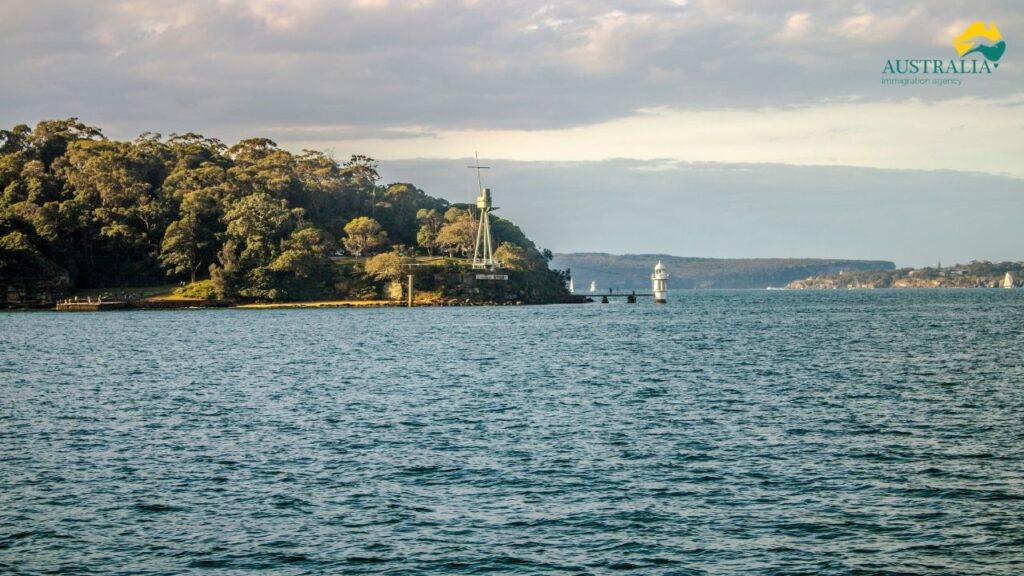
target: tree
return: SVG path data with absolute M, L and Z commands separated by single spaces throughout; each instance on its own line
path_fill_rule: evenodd
M 277 256 L 280 250 L 280 240 L 289 233 L 301 211 L 290 210 L 286 201 L 271 198 L 267 193 L 257 193 L 245 197 L 232 204 L 225 216 L 227 235 L 240 246 L 239 261 L 242 268 L 247 270 L 266 265 Z
M 67 272 L 49 260 L 33 243 L 28 234 L 15 230 L 3 233 L 4 226 L 0 222 L 0 292 L 0 303 L 2 303 L 9 289 L 14 288 L 25 296 L 33 292 L 48 291 L 59 293 L 68 288 L 69 280 Z
M 86 125 L 78 121 L 78 118 L 73 117 L 63 120 L 49 120 L 39 122 L 27 137 L 27 140 L 39 159 L 48 167 L 58 158 L 64 155 L 70 143 L 82 140 L 106 140 L 100 129 Z
M 160 263 L 168 269 L 168 275 L 188 273 L 193 284 L 196 280 L 197 272 L 203 264 L 210 261 L 215 251 L 217 223 L 220 210 L 215 194 L 208 189 L 201 189 L 188 194 L 182 202 L 180 211 L 181 218 L 171 223 L 166 229 L 161 246 Z
M 420 226 L 417 235 L 416 241 L 419 246 L 427 250 L 429 256 L 433 256 L 433 251 L 437 246 L 437 237 L 444 220 L 438 210 L 434 209 L 421 209 L 417 212 L 416 219 Z
M 306 150 L 297 158 L 295 168 L 301 187 L 295 198 L 307 209 L 307 215 L 316 226 L 326 230 L 339 228 L 358 212 L 358 203 L 353 194 L 349 194 L 340 167 L 334 159 L 321 152 Z
M 243 273 L 239 266 L 237 245 L 234 240 L 228 239 L 224 244 L 218 254 L 218 264 L 210 264 L 211 280 L 216 294 L 220 299 L 233 297 L 239 294 L 243 281 Z
M 494 259 L 499 262 L 502 268 L 518 271 L 530 271 L 537 270 L 543 258 L 539 253 L 529 251 L 520 246 L 507 242 L 502 242 L 494 253 Z
M 332 240 L 327 233 L 317 228 L 309 227 L 294 231 L 283 243 L 284 251 L 269 265 L 273 270 L 287 272 L 300 279 L 328 280 L 333 277 L 334 265 L 329 256 Z
M 446 223 L 441 227 L 436 239 L 437 245 L 452 255 L 457 252 L 464 257 L 473 250 L 476 240 L 478 224 L 471 214 L 467 211 L 453 207 L 446 211 L 444 218 Z
M 358 256 L 368 255 L 387 244 L 387 233 L 382 231 L 381 225 L 375 219 L 363 216 L 355 218 L 346 224 L 344 228 L 345 236 L 342 241 L 343 246 L 352 254 Z
M 31 133 L 31 129 L 25 124 L 15 125 L 11 130 L 0 130 L 0 155 L 6 155 L 25 150 L 28 148 L 28 139 Z
M 352 155 L 349 161 L 340 169 L 346 188 L 358 203 L 360 213 L 376 217 L 377 199 L 380 191 L 377 183 L 380 179 L 378 162 L 370 157 L 361 155 Z
M 417 242 L 419 217 L 424 210 L 436 212 L 436 220 L 440 221 L 440 210 L 445 210 L 447 203 L 431 197 L 415 186 L 408 183 L 394 183 L 385 187 L 379 188 L 376 194 L 377 201 L 373 217 L 377 219 L 388 233 L 391 242 L 412 245 Z
M 176 166 L 163 182 L 163 194 L 172 205 L 177 204 L 178 218 L 167 226 L 161 246 L 160 262 L 167 270 L 168 275 L 188 273 L 193 283 L 201 266 L 214 260 L 218 245 L 218 237 L 224 230 L 221 218 L 223 211 L 222 201 L 227 195 L 227 175 L 225 169 L 215 161 L 218 146 L 191 134 L 189 138 L 175 137 L 173 151 L 178 157 Z M 196 156 L 207 159 L 196 166 L 194 161 Z
M 331 295 L 338 275 L 338 270 L 329 257 L 330 246 L 334 242 L 327 233 L 314 227 L 307 226 L 296 230 L 282 241 L 282 251 L 274 260 L 267 265 L 254 268 L 247 273 L 244 284 L 240 287 L 239 294 L 248 297 L 273 300 L 286 299 L 311 299 Z
M 163 178 L 154 165 L 152 155 L 128 142 L 77 140 L 69 143 L 65 154 L 54 161 L 54 170 L 74 194 L 66 200 L 73 206 L 63 206 L 79 220 L 70 224 L 78 233 L 76 248 L 83 251 L 90 270 L 105 270 L 104 275 L 118 283 L 145 276 L 153 267 L 171 208 L 159 185 Z
M 192 132 L 183 134 L 172 133 L 166 143 L 175 159 L 176 169 L 194 169 L 204 165 L 215 165 L 223 168 L 229 166 L 231 161 L 225 154 L 227 148 L 220 140 L 213 138 L 208 138 Z
M 301 185 L 295 173 L 295 158 L 288 152 L 278 148 L 274 141 L 264 138 L 250 138 L 242 141 L 228 149 L 228 153 L 234 160 L 235 165 L 228 170 L 229 180 L 236 195 L 241 196 L 252 194 L 265 194 L 273 198 L 287 200 L 291 203 L 297 199 Z
M 378 171 L 379 163 L 372 158 L 362 155 L 352 155 L 349 161 L 347 161 L 342 169 L 342 173 L 349 182 L 354 186 L 367 189 L 376 187 L 376 182 L 380 180 Z
M 404 271 L 402 258 L 397 252 L 391 251 L 374 256 L 366 261 L 365 266 L 365 272 L 370 276 L 379 281 L 398 281 L 402 276 Z

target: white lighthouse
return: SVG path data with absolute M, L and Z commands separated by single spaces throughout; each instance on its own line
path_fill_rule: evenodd
M 656 304 L 662 304 L 666 303 L 667 283 L 668 274 L 660 260 L 655 267 L 651 276 L 653 297 Z

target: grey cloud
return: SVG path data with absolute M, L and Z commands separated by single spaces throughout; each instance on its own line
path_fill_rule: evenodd
M 143 130 L 204 132 L 227 140 L 252 135 L 263 126 L 349 126 L 370 131 L 411 124 L 431 128 L 545 128 L 578 125 L 622 116 L 648 107 L 789 107 L 852 98 L 898 100 L 907 98 L 994 97 L 1020 90 L 1020 70 L 1009 61 L 998 73 L 963 90 L 907 90 L 878 85 L 885 57 L 947 57 L 952 48 L 934 44 L 937 33 L 964 14 L 956 7 L 927 7 L 911 2 L 877 2 L 854 6 L 841 2 L 692 2 L 681 7 L 671 2 L 480 2 L 475 8 L 456 1 L 412 5 L 395 0 L 388 9 L 365 9 L 320 0 L 238 1 L 191 0 L 184 2 L 9 2 L 0 6 L 0 120 L 3 124 L 74 115 L 107 128 L 110 134 L 127 138 Z M 1024 28 L 1024 18 L 1011 2 L 972 3 L 977 18 L 996 19 L 1005 31 Z M 788 17 L 806 11 L 809 28 L 804 37 L 782 39 Z M 846 38 L 839 32 L 849 18 L 861 18 L 879 33 Z

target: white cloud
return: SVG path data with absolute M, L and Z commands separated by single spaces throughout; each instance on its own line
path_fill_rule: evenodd
M 861 38 L 866 36 L 872 32 L 872 25 L 876 22 L 876 17 L 872 14 L 868 13 L 849 17 L 845 19 L 837 26 L 833 28 L 833 32 L 847 38 Z
M 831 32 L 845 38 L 853 40 L 875 42 L 881 42 L 894 40 L 915 26 L 922 26 L 922 11 L 919 7 L 915 6 L 906 12 L 883 17 L 871 12 L 865 12 L 845 18 L 832 28 Z
M 778 37 L 783 40 L 795 40 L 805 37 L 811 29 L 811 15 L 806 12 L 798 12 L 789 16 L 786 21 L 784 28 Z

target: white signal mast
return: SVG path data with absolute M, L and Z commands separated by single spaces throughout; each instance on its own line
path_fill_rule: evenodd
M 480 169 L 488 169 L 489 167 L 479 165 L 479 155 L 475 153 L 476 164 L 468 167 L 476 169 L 478 180 L 478 194 L 476 198 L 476 204 L 479 214 L 479 219 L 472 266 L 477 269 L 493 269 L 498 266 L 493 257 L 492 237 L 490 227 L 489 213 L 499 208 L 493 207 L 490 188 L 483 188 L 480 173 Z

